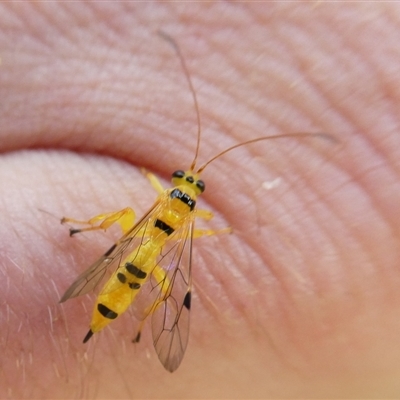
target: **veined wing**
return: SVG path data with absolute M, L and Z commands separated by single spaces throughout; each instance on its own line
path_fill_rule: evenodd
M 159 358 L 161 362 L 168 371 L 172 372 L 178 368 L 182 360 L 188 343 L 190 317 L 191 295 L 191 271 L 192 241 L 194 225 L 194 220 L 190 219 L 174 239 L 175 242 L 172 247 L 160 255 L 159 266 L 166 272 L 166 278 L 155 287 L 159 294 L 156 301 L 152 317 L 152 327 L 153 343 Z
M 146 230 L 146 224 L 152 219 L 152 215 L 159 212 L 159 210 L 162 206 L 162 198 L 159 198 L 152 207 L 130 231 L 123 235 L 120 239 L 86 270 L 82 273 L 66 291 L 59 301 L 61 303 L 71 298 L 79 296 L 87 293 L 94 289 L 102 280 L 109 268 L 114 265 L 115 269 L 118 267 L 118 263 L 124 258 L 124 254 L 132 250 L 134 243 L 134 238 L 140 234 L 144 235 Z

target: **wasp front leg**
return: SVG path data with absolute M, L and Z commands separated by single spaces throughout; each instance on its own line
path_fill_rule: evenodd
M 119 211 L 100 214 L 86 221 L 77 220 L 72 218 L 63 217 L 61 220 L 61 224 L 68 223 L 74 224 L 89 225 L 85 227 L 77 229 L 78 228 L 70 228 L 70 235 L 71 236 L 77 233 L 98 230 L 105 230 L 115 223 L 119 224 L 124 234 L 130 230 L 133 227 L 135 219 L 135 212 L 130 208 L 126 208 Z
M 158 178 L 153 174 L 149 172 L 144 168 L 142 168 L 141 171 L 150 182 L 153 187 L 157 192 L 158 194 L 162 194 L 165 190 Z

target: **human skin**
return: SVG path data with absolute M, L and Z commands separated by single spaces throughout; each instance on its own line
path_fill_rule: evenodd
M 399 6 L 395 3 L 150 3 L 0 3 L 0 220 L 0 398 L 221 398 L 398 397 L 400 393 L 400 250 L 399 231 L 400 205 L 399 66 Z M 181 366 L 173 375 L 163 369 L 152 347 L 150 323 L 144 328 L 142 344 L 132 345 L 135 325 L 129 312 L 84 344 L 95 296 L 86 295 L 58 305 L 59 297 L 83 270 L 108 248 L 118 234 L 117 230 L 68 238 L 68 227 L 58 224 L 62 216 L 86 219 L 102 212 L 132 207 L 140 217 L 153 203 L 156 194 L 140 171 L 142 166 L 159 175 L 166 186 L 172 171 L 188 168 L 194 155 L 197 126 L 192 98 L 174 50 L 155 33 L 161 28 L 178 41 L 190 71 L 199 102 L 202 125 L 200 164 L 228 146 L 259 136 L 293 132 L 328 132 L 337 140 L 281 139 L 241 148 L 209 165 L 202 176 L 207 185 L 200 207 L 213 211 L 215 219 L 203 225 L 216 229 L 231 225 L 234 234 L 196 239 L 193 266 L 194 291 L 190 343 Z

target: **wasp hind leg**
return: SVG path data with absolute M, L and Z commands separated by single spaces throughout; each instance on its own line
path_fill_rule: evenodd
M 156 280 L 157 284 L 160 288 L 162 295 L 155 302 L 145 309 L 144 313 L 145 317 L 144 319 L 140 321 L 139 327 L 138 327 L 136 335 L 132 341 L 134 343 L 138 343 L 141 337 L 141 333 L 145 323 L 148 317 L 152 315 L 157 308 L 166 298 L 170 291 L 171 287 L 171 283 L 164 270 L 156 264 L 152 272 L 152 277 Z
M 75 224 L 88 225 L 83 228 L 70 228 L 70 237 L 77 233 L 98 230 L 105 230 L 115 223 L 119 223 L 124 234 L 133 227 L 135 219 L 135 215 L 134 211 L 130 208 L 126 208 L 119 211 L 101 214 L 98 215 L 86 221 L 77 220 L 72 218 L 63 217 L 61 220 L 61 224 L 68 223 Z
M 141 334 L 144 324 L 147 318 L 141 321 L 140 322 L 137 332 L 137 333 L 134 339 L 132 339 L 132 343 L 138 343 L 140 342 Z

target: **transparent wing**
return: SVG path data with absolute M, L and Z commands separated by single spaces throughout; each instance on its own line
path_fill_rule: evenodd
M 191 268 L 192 242 L 194 222 L 192 218 L 186 225 L 177 235 L 175 243 L 160 256 L 159 265 L 165 272 L 166 279 L 158 283 L 158 293 L 152 318 L 152 333 L 154 346 L 161 362 L 168 371 L 172 372 L 177 369 L 181 362 L 187 346 L 189 331 L 191 296 Z
M 111 266 L 118 267 L 119 262 L 123 259 L 125 254 L 133 249 L 137 242 L 134 240 L 139 234 L 145 236 L 147 226 L 153 215 L 158 213 L 162 205 L 163 202 L 160 198 L 153 206 L 141 219 L 133 228 L 124 235 L 105 253 L 75 280 L 73 284 L 69 287 L 61 298 L 60 303 L 65 301 L 71 298 L 79 296 L 87 293 L 94 289 L 102 280 Z

